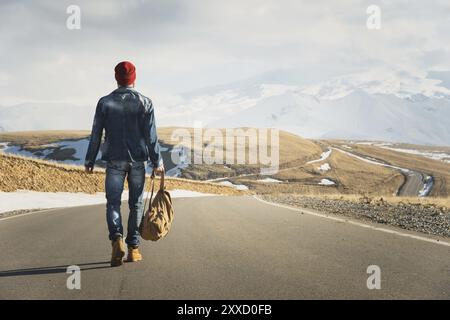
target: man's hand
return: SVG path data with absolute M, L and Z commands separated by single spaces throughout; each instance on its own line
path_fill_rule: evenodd
M 93 171 L 94 167 L 92 166 L 85 166 L 85 172 L 89 174 L 93 174 Z
M 163 173 L 164 173 L 165 169 L 164 170 L 164 165 L 162 165 L 158 167 L 153 170 L 153 171 L 155 175 L 159 175 Z

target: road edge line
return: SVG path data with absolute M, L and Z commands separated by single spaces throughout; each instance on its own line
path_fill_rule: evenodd
M 27 216 L 32 214 L 41 213 L 45 213 L 61 209 L 71 208 L 69 207 L 54 207 L 56 208 L 40 209 L 33 210 L 29 212 L 16 214 L 14 215 L 1 218 L 0 217 L 0 221 L 7 220 L 19 217 Z
M 366 228 L 373 230 L 387 233 L 423 241 L 431 243 L 445 246 L 450 247 L 450 242 L 442 241 L 417 235 L 402 232 L 395 230 L 379 227 L 372 225 L 360 222 L 355 221 L 347 218 L 341 218 L 327 215 L 301 208 L 294 207 L 286 205 L 276 203 L 268 201 L 258 197 L 257 195 L 253 195 L 253 198 L 263 203 L 270 205 L 287 209 L 327 219 L 350 224 L 361 227 Z

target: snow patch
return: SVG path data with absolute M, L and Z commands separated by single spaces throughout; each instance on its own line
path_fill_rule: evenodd
M 0 149 L 1 151 L 2 152 L 10 154 L 14 154 L 23 156 L 28 157 L 32 157 L 36 158 L 36 156 L 31 152 L 27 151 L 23 149 L 19 146 L 10 145 L 10 142 L 6 142 L 2 144 L 2 149 Z
M 238 190 L 248 190 L 248 187 L 246 185 L 238 184 L 234 184 L 231 182 L 227 180 L 226 181 L 222 181 L 218 183 L 218 184 L 226 186 L 229 186 L 234 188 Z
M 331 154 L 332 150 L 330 149 L 328 149 L 328 150 L 322 153 L 319 159 L 313 160 L 306 163 L 306 164 L 310 164 L 320 162 L 326 160 Z
M 424 181 L 424 185 L 422 189 L 419 192 L 419 197 L 424 197 L 428 196 L 432 189 L 434 182 L 434 181 L 433 177 L 429 176 L 427 176 Z
M 331 170 L 331 165 L 330 167 L 329 163 L 325 163 L 323 164 L 319 167 L 318 168 L 319 171 L 326 172 L 330 170 Z
M 331 185 L 335 185 L 335 182 L 331 180 L 327 179 L 321 179 L 321 181 L 317 184 L 321 185 L 325 185 L 327 186 Z
M 269 183 L 282 183 L 282 181 L 280 180 L 275 179 L 271 178 L 265 178 L 263 179 L 257 180 L 258 182 Z
M 89 141 L 88 139 L 80 139 L 82 140 L 68 141 L 61 141 L 54 143 L 63 149 L 75 149 L 75 153 L 71 156 L 77 160 L 64 160 L 63 163 L 69 164 L 84 165 L 85 160 L 85 156 L 87 152 Z
M 19 190 L 14 192 L 0 192 L 0 213 L 17 210 L 28 209 L 42 209 L 91 205 L 106 203 L 105 193 L 101 192 L 95 194 L 79 193 L 57 192 L 40 192 L 23 190 Z M 174 198 L 208 196 L 214 196 L 214 194 L 209 194 L 186 190 L 174 189 L 176 190 L 169 190 L 169 191 L 172 198 Z M 124 191 L 122 198 L 123 201 L 128 199 L 128 192 Z
M 9 154 L 13 154 L 27 157 L 50 160 L 46 158 L 59 148 L 59 150 L 72 149 L 74 150 L 74 153 L 70 156 L 74 159 L 69 159 L 61 161 L 57 160 L 53 160 L 55 161 L 67 164 L 76 165 L 84 165 L 84 159 L 87 151 L 89 140 L 87 139 L 82 139 L 78 140 L 72 140 L 60 141 L 45 145 L 41 145 L 42 149 L 37 151 L 31 152 L 24 149 L 20 146 L 15 145 L 11 145 L 11 143 L 7 142 L 2 143 L 3 148 L 0 149 L 1 151 Z M 101 158 L 101 153 L 100 151 L 97 158 Z

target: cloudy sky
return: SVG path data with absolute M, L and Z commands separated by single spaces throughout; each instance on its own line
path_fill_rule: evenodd
M 429 71 L 450 70 L 450 2 L 446 0 L 417 1 L 343 0 L 338 1 L 326 0 L 305 1 L 295 0 L 183 0 L 72 0 L 68 1 L 40 0 L 26 1 L 0 0 L 0 106 L 33 101 L 61 101 L 79 104 L 95 104 L 98 98 L 114 89 L 113 67 L 121 60 L 132 60 L 137 66 L 137 88 L 150 97 L 164 97 L 208 86 L 231 82 L 278 70 L 309 70 L 297 75 L 307 80 L 318 74 L 329 76 L 364 71 L 379 67 L 402 70 L 424 78 Z M 66 26 L 67 6 L 77 4 L 81 10 L 81 30 L 69 30 Z M 366 27 L 367 7 L 372 4 L 381 7 L 381 30 L 370 30 Z

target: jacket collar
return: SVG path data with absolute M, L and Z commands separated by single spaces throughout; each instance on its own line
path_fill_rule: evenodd
M 126 92 L 131 90 L 132 91 L 137 91 L 132 87 L 130 87 L 122 86 L 118 88 L 113 91 L 113 93 L 121 93 Z

